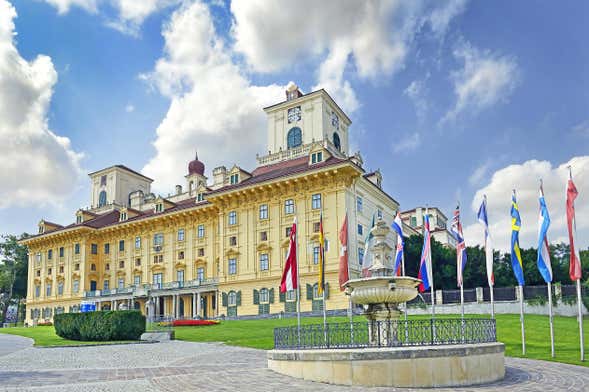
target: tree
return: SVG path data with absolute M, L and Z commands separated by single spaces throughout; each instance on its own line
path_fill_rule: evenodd
M 13 300 L 26 297 L 27 287 L 28 259 L 28 252 L 27 247 L 19 244 L 19 240 L 29 237 L 28 233 L 24 233 L 18 237 L 14 235 L 2 235 L 0 245 L 0 295 L 1 299 L 0 306 L 1 315 L 0 320 L 5 320 L 8 307 Z

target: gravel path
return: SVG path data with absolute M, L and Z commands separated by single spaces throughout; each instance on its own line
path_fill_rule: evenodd
M 34 342 L 32 339 L 19 336 L 15 335 L 4 334 L 0 334 L 0 357 L 32 346 Z

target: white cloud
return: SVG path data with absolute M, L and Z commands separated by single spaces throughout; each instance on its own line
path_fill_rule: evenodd
M 403 68 L 406 57 L 416 33 L 427 23 L 435 34 L 443 34 L 451 20 L 463 10 L 465 1 L 453 1 L 437 4 L 433 7 L 420 1 L 381 1 L 359 2 L 354 0 L 338 1 L 322 1 L 304 0 L 293 2 L 266 2 L 262 0 L 238 0 L 231 3 L 231 10 L 235 19 L 233 30 L 236 51 L 243 54 L 250 67 L 257 72 L 274 72 L 319 60 L 320 64 L 315 88 L 325 87 L 341 103 L 345 110 L 352 111 L 358 108 L 359 104 L 351 85 L 345 74 L 351 66 L 360 78 L 376 81 L 381 77 L 393 74 Z M 302 12 L 306 14 L 304 19 L 297 18 Z
M 453 73 L 454 91 L 457 98 L 455 106 L 444 116 L 440 122 L 442 124 L 448 121 L 454 121 L 456 117 L 466 111 L 474 114 L 499 102 L 507 100 L 519 82 L 520 72 L 514 57 L 504 56 L 488 51 L 481 51 L 464 42 L 454 50 L 454 56 L 464 62 L 463 68 Z
M 589 120 L 586 120 L 572 127 L 572 132 L 577 135 L 582 136 L 589 137 Z
M 400 141 L 392 146 L 393 152 L 398 153 L 407 153 L 415 150 L 421 143 L 421 138 L 420 133 L 414 132 L 399 140 Z
M 430 75 L 428 73 L 424 80 L 416 80 L 412 81 L 408 87 L 403 92 L 406 96 L 410 98 L 414 105 L 416 113 L 417 119 L 422 124 L 429 108 L 429 104 L 427 100 L 427 91 L 426 82 Z
M 97 12 L 97 4 L 99 0 L 42 0 L 56 8 L 59 14 L 63 14 L 68 13 L 71 7 L 79 7 L 83 9 L 92 13 Z
M 477 191 L 471 203 L 471 211 L 474 218 L 484 194 L 487 194 L 490 229 L 496 249 L 510 250 L 511 222 L 510 210 L 511 204 L 511 192 L 514 187 L 517 193 L 517 199 L 522 221 L 522 228 L 520 234 L 520 243 L 522 247 L 537 247 L 537 234 L 539 178 L 543 180 L 545 197 L 551 219 L 551 225 L 548 233 L 549 239 L 552 243 L 565 239 L 568 244 L 568 235 L 566 230 L 565 197 L 566 182 L 568 178 L 567 166 L 572 164 L 575 183 L 579 193 L 576 203 L 577 229 L 577 240 L 581 246 L 587 247 L 589 242 L 589 156 L 577 156 L 555 167 L 548 161 L 529 160 L 521 164 L 514 164 L 498 170 L 493 174 L 489 183 Z M 483 243 L 482 231 L 479 224 L 473 224 L 465 227 L 465 237 L 468 245 Z
M 194 155 L 194 151 L 198 148 L 199 159 L 204 162 L 209 173 L 216 165 L 228 165 L 232 163 L 229 159 L 249 169 L 254 163 L 255 152 L 265 151 L 265 115 L 261 108 L 284 99 L 284 87 L 275 85 L 263 86 L 253 86 L 233 62 L 231 54 L 215 31 L 210 12 L 206 5 L 198 2 L 182 7 L 174 13 L 163 31 L 165 42 L 165 55 L 158 60 L 154 72 L 142 76 L 163 94 L 171 99 L 171 105 L 166 116 L 158 128 L 154 146 L 157 152 L 144 168 L 146 174 L 156 179 L 155 189 L 168 190 L 176 183 L 183 180 L 182 175 L 187 172 L 187 163 Z
M 125 110 L 127 113 L 131 113 L 135 111 L 135 106 L 132 104 L 128 104 L 127 106 L 126 104 Z
M 486 161 L 475 169 L 469 178 L 469 183 L 472 185 L 478 185 L 485 177 L 491 165 L 491 161 Z
M 74 189 L 80 174 L 79 162 L 81 155 L 73 151 L 68 138 L 57 135 L 48 128 L 47 114 L 54 86 L 57 81 L 57 75 L 50 57 L 41 55 L 29 62 L 20 56 L 14 42 L 15 28 L 13 20 L 17 15 L 13 6 L 5 0 L 0 0 L 0 119 L 0 137 L 2 141 L 0 148 L 0 209 L 15 205 L 23 206 L 36 204 L 57 203 L 69 195 Z

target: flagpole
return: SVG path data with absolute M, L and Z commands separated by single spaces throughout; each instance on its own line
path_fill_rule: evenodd
M 578 317 L 579 328 L 580 344 L 580 351 L 581 361 L 585 361 L 584 348 L 584 342 L 583 321 L 581 289 L 580 278 L 576 280 Z M 573 228 L 572 226 L 573 236 L 576 232 L 576 220 L 574 215 L 573 216 Z M 568 166 L 569 172 L 569 180 L 572 181 L 572 166 L 570 165 Z M 567 210 L 568 208 L 568 201 L 567 203 Z M 573 208 L 573 214 L 574 214 L 574 207 Z M 567 201 L 568 199 L 568 193 L 567 195 Z M 576 244 L 572 244 L 573 247 Z M 573 254 L 570 255 L 573 257 Z M 579 259 L 579 263 L 581 262 Z
M 489 284 L 490 292 L 491 310 L 491 318 L 493 319 L 495 318 L 494 305 L 494 289 L 492 284 Z
M 300 342 L 301 338 L 300 334 L 301 330 L 301 323 L 300 310 L 301 312 L 300 303 L 300 289 L 301 291 L 300 282 L 299 262 L 298 253 L 298 224 L 295 227 L 295 258 L 297 269 L 297 288 L 296 292 L 297 308 L 297 318 L 298 342 L 300 348 Z
M 327 345 L 327 329 L 326 306 L 325 281 L 325 268 L 326 264 L 325 259 L 325 238 L 323 228 L 323 200 L 321 206 L 321 234 L 322 238 L 321 251 L 321 265 L 320 267 L 322 272 L 321 277 L 321 287 L 322 292 L 323 312 L 323 316 L 324 338 Z
M 520 321 L 521 325 L 522 345 L 522 355 L 526 354 L 525 338 L 524 317 L 524 298 L 523 286 L 519 284 L 520 298 Z
M 553 325 L 553 321 L 552 300 L 552 289 L 551 282 L 548 282 L 548 294 L 549 316 L 550 329 L 551 347 L 551 358 L 555 358 L 554 334 Z

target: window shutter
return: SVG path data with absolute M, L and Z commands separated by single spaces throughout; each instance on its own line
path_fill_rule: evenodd
M 274 288 L 270 288 L 269 291 L 269 303 L 274 303 Z
M 228 305 L 228 297 L 227 293 L 223 292 L 222 295 L 222 306 L 227 307 Z
M 253 289 L 253 303 L 254 305 L 258 305 L 259 303 L 259 291 L 255 289 Z
M 329 299 L 329 283 L 327 282 L 324 283 L 325 298 L 328 299 Z
M 236 296 L 236 306 L 241 306 L 241 290 L 239 291 L 237 291 Z
M 309 284 L 306 284 L 306 296 L 307 300 L 313 300 L 313 286 Z
M 279 302 L 285 302 L 285 299 L 286 293 L 280 292 L 279 290 Z

